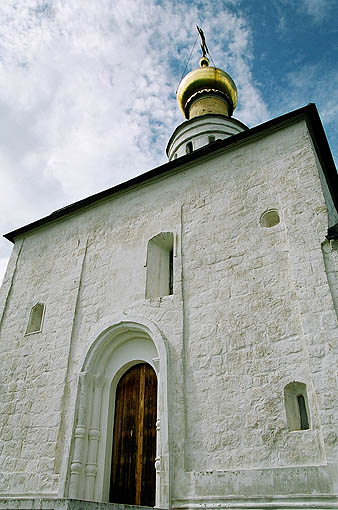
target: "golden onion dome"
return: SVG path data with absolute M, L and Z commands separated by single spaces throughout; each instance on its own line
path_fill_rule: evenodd
M 189 111 L 191 104 L 199 98 L 206 94 L 218 96 L 225 100 L 228 105 L 228 115 L 231 116 L 237 104 L 237 89 L 235 84 L 231 77 L 224 71 L 218 68 L 209 66 L 209 61 L 207 57 L 203 56 L 200 61 L 201 67 L 192 71 L 184 77 L 179 86 L 177 92 L 177 99 L 181 110 L 185 118 L 189 119 Z

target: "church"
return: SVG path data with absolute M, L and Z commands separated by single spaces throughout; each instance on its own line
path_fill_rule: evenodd
M 338 351 L 338 177 L 328 143 L 314 103 L 250 129 L 232 116 L 237 104 L 237 86 L 225 71 L 211 66 L 204 50 L 199 67 L 183 77 L 176 96 L 185 120 L 174 131 L 167 145 L 168 162 L 128 181 L 77 202 L 5 235 L 14 246 L 0 294 L 0 509 L 97 510 L 134 505 L 176 510 L 338 509 L 338 400 L 337 381 Z

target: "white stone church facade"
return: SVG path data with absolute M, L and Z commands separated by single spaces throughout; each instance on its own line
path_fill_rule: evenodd
M 155 482 L 155 505 L 160 508 L 189 509 L 338 508 L 338 402 L 337 379 L 338 355 L 338 177 L 316 108 L 312 104 L 251 129 L 231 118 L 234 101 L 231 92 L 209 87 L 195 91 L 187 107 L 188 120 L 176 129 L 168 145 L 169 162 L 127 182 L 69 206 L 5 236 L 15 244 L 0 294 L 0 508 L 56 508 L 70 500 L 109 502 L 117 385 L 124 373 L 139 363 L 151 366 L 157 380 Z M 220 110 L 222 100 L 228 110 Z

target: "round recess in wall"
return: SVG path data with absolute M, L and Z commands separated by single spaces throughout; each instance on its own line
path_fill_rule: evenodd
M 260 218 L 260 223 L 262 227 L 264 227 L 268 228 L 273 227 L 279 224 L 280 222 L 280 217 L 278 211 L 275 209 L 269 209 L 262 214 Z

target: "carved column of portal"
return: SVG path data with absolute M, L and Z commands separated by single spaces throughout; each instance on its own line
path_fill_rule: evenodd
M 95 481 L 97 473 L 97 460 L 98 444 L 100 436 L 100 423 L 102 392 L 105 381 L 105 377 L 99 375 L 95 376 L 93 401 L 90 426 L 89 431 L 89 439 L 87 460 L 85 470 L 85 496 L 86 500 L 93 500 L 94 498 Z
M 88 373 L 84 372 L 79 374 L 79 384 L 80 388 L 77 421 L 74 433 L 74 446 L 70 471 L 69 498 L 78 498 L 79 496 L 80 482 L 83 475 L 84 461 L 83 455 L 86 450 L 85 446 L 88 438 L 88 420 L 89 422 L 88 412 L 91 406 L 89 405 L 92 382 L 92 376 Z
M 160 433 L 160 419 L 158 418 L 156 422 L 156 456 L 155 461 L 156 483 L 156 490 L 155 503 L 155 507 L 160 508 L 161 496 L 160 481 L 161 483 L 161 464 L 160 447 L 159 443 Z
M 155 507 L 160 508 L 161 498 L 161 490 L 160 486 L 161 478 L 161 456 L 160 433 L 160 397 L 159 399 L 160 393 L 160 358 L 153 358 L 152 360 L 156 370 L 157 378 L 157 409 L 156 432 L 156 455 L 155 462 L 156 482 L 156 486 Z

